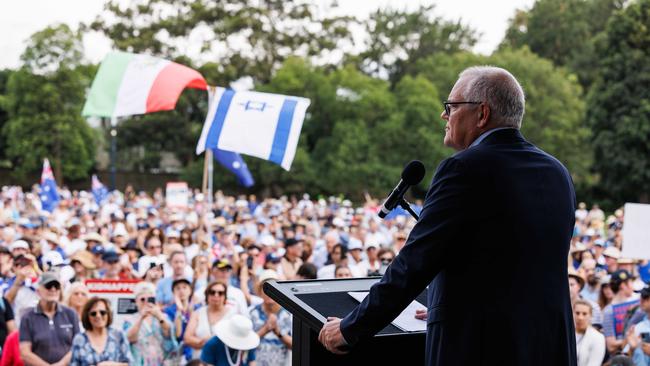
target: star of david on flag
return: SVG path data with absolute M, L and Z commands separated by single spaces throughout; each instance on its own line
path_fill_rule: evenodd
M 46 211 L 51 212 L 57 207 L 60 200 L 57 190 L 57 187 L 49 161 L 47 158 L 45 158 L 42 170 L 40 185 L 40 191 L 39 196 L 41 201 L 42 209 Z
M 108 196 L 108 191 L 106 187 L 104 185 L 98 178 L 94 173 L 92 176 L 91 190 L 95 200 L 98 205 L 102 203 Z
M 275 94 L 246 91 L 236 91 L 218 87 L 208 87 L 210 102 L 207 117 L 195 152 L 199 154 L 207 149 L 217 149 L 245 154 L 271 161 L 282 166 L 285 170 L 289 171 L 295 155 L 302 126 L 306 111 L 310 104 L 310 100 L 305 98 Z

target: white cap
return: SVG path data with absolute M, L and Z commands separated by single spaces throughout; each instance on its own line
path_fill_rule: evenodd
M 10 246 L 10 251 L 12 251 L 15 249 L 21 248 L 24 249 L 29 250 L 29 245 L 26 241 L 22 240 L 15 240 Z
M 276 244 L 276 240 L 270 235 L 265 235 L 260 238 L 260 244 L 264 245 L 265 246 L 272 246 Z
M 57 266 L 61 265 L 65 263 L 62 256 L 59 252 L 54 250 L 50 250 L 50 251 L 44 254 L 41 260 L 43 264 L 48 263 L 50 267 Z
M 363 249 L 363 245 L 361 241 L 358 239 L 351 237 L 348 241 L 348 249 L 349 251 L 353 250 L 357 250 L 357 249 L 361 250 Z

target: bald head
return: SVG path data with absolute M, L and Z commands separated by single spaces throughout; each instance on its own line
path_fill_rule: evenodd
M 467 101 L 487 102 L 490 109 L 490 122 L 499 127 L 509 127 L 520 128 L 525 109 L 525 98 L 523 90 L 521 86 L 511 73 L 504 69 L 490 66 L 476 66 L 465 69 L 459 76 L 458 83 L 462 83 L 463 87 L 461 93 Z

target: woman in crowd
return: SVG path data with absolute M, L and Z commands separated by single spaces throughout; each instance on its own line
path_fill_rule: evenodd
M 109 302 L 105 299 L 97 297 L 93 297 L 84 304 L 81 316 L 81 321 L 85 332 L 79 333 L 74 337 L 71 351 L 72 355 L 70 363 L 71 366 L 88 366 L 92 365 L 105 366 L 127 366 L 131 364 L 132 360 L 128 341 L 124 333 L 110 327 L 112 323 L 112 313 Z
M 599 307 L 600 305 L 601 310 L 611 303 L 614 296 L 614 294 L 609 283 L 610 278 L 609 274 L 601 279 L 601 287 L 599 292 L 598 303 Z
M 212 281 L 206 288 L 204 293 L 206 305 L 200 308 L 192 313 L 184 335 L 184 343 L 194 349 L 194 358 L 200 357 L 200 350 L 211 337 L 214 336 L 213 327 L 227 315 L 230 309 L 226 306 L 227 300 L 226 294 L 227 290 L 227 286 L 224 282 Z
M 85 284 L 81 282 L 74 282 L 68 286 L 64 295 L 64 299 L 63 304 L 73 309 L 81 319 L 82 315 L 82 311 L 89 298 L 89 291 Z
M 239 313 L 225 319 L 214 327 L 214 336 L 206 343 L 201 352 L 201 360 L 210 365 L 219 366 L 228 366 L 232 365 L 245 366 L 255 366 L 256 353 L 255 348 L 260 344 L 260 339 L 253 329 L 252 321 Z
M 289 352 L 292 346 L 291 324 L 291 315 L 262 291 L 262 287 L 265 282 L 269 280 L 278 278 L 277 273 L 271 270 L 266 270 L 260 274 L 259 281 L 257 285 L 257 291 L 263 299 L 263 303 L 256 306 L 252 309 L 250 313 L 254 328 L 260 338 L 260 345 L 256 351 L 256 364 L 262 366 L 285 365 L 289 356 Z
M 209 261 L 207 257 L 201 254 L 194 256 L 191 261 L 192 267 L 194 273 L 192 287 L 193 291 L 198 291 L 206 286 L 209 281 L 209 276 L 210 268 Z
M 129 343 L 130 341 L 133 360 L 132 365 L 147 366 L 162 365 L 165 360 L 170 360 L 177 356 L 177 345 L 173 331 L 173 327 L 165 315 L 155 303 L 155 295 L 156 289 L 153 284 L 146 282 L 140 282 L 135 286 L 134 293 L 138 312 L 134 314 L 124 322 L 123 328 L 126 332 Z
M 581 299 L 574 301 L 573 310 L 576 337 L 577 355 L 578 366 L 597 366 L 601 365 L 605 355 L 605 337 L 593 327 L 591 325 L 592 311 L 592 307 L 590 303 Z
M 192 261 L 195 256 L 199 253 L 199 245 L 193 241 L 192 234 L 192 230 L 188 228 L 184 228 L 180 233 L 180 244 L 182 245 L 188 261 Z

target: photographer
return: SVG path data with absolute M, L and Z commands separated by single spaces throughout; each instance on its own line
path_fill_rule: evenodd
M 135 365 L 151 366 L 158 365 L 162 365 L 164 361 L 172 358 L 176 356 L 174 352 L 177 347 L 176 339 L 173 335 L 173 327 L 167 317 L 155 303 L 155 288 L 150 282 L 140 282 L 135 286 L 134 291 L 138 312 L 134 314 L 123 323 L 123 328 L 131 345 L 131 351 Z
M 630 354 L 632 355 L 635 365 L 640 366 L 646 366 L 650 365 L 650 294 L 650 287 L 647 287 L 641 290 L 641 294 L 640 307 L 646 314 L 641 322 L 635 325 L 630 327 L 627 333 L 627 340 L 629 347 Z

